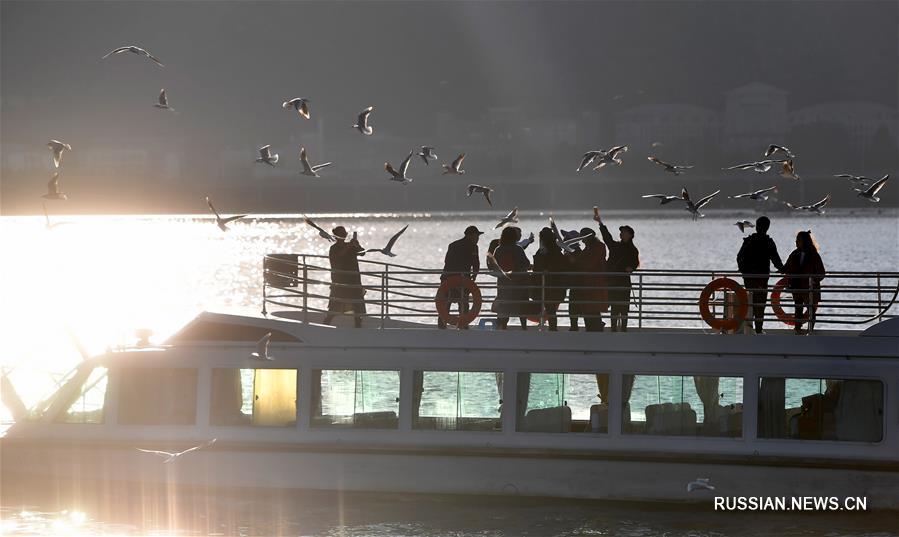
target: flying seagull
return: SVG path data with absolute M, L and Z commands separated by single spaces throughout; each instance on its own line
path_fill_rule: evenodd
M 361 112 L 358 116 L 356 124 L 352 125 L 352 128 L 359 130 L 362 134 L 367 135 L 371 135 L 373 132 L 373 128 L 368 125 L 368 118 L 373 110 L 373 106 L 369 106 Z
M 767 158 L 773 155 L 778 152 L 783 152 L 790 160 L 796 157 L 787 147 L 771 144 L 764 153 L 764 157 Z
M 275 359 L 268 354 L 268 349 L 270 341 L 272 337 L 272 332 L 268 332 L 259 339 L 256 343 L 256 352 L 250 353 L 251 357 L 257 360 L 264 361 L 271 361 Z
M 422 159 L 426 165 L 429 165 L 429 160 L 437 160 L 438 158 L 434 151 L 435 148 L 430 146 L 421 146 L 421 150 L 418 154 Z
M 555 237 L 556 244 L 566 253 L 571 253 L 576 250 L 575 245 L 593 234 L 583 235 L 578 235 L 578 232 L 567 233 L 569 232 L 560 231 L 552 217 L 549 218 L 550 227 Z
M 685 209 L 691 213 L 693 221 L 699 218 L 704 218 L 704 215 L 699 212 L 702 208 L 710 202 L 716 195 L 720 193 L 720 189 L 711 194 L 702 198 L 695 203 L 692 201 L 685 186 L 682 190 L 682 197 L 686 204 Z
M 161 88 L 158 98 L 158 103 L 153 106 L 161 109 L 165 109 L 174 112 L 175 110 L 168 105 L 166 90 Z
M 786 160 L 782 162 L 782 170 L 781 168 L 780 176 L 787 179 L 800 180 L 800 176 L 795 173 L 795 169 L 793 160 Z
M 879 202 L 881 200 L 877 196 L 880 190 L 884 187 L 890 176 L 888 174 L 883 177 L 869 186 L 866 190 L 857 189 L 853 189 L 858 193 L 857 196 L 862 197 L 873 203 Z
M 42 203 L 43 210 L 45 217 L 46 225 L 46 229 L 51 231 L 57 227 L 67 224 L 69 222 L 61 222 L 51 223 L 49 217 L 46 207 L 45 203 Z
M 51 151 L 52 151 L 54 167 L 58 168 L 60 164 L 63 152 L 67 150 L 71 151 L 72 149 L 71 145 L 61 142 L 57 140 L 50 140 L 47 144 Z
M 710 478 L 697 478 L 697 479 L 687 484 L 686 487 L 687 492 L 692 492 L 695 490 L 707 490 L 714 491 L 716 487 L 710 484 Z
M 627 152 L 628 146 L 616 146 L 606 150 L 595 150 L 584 153 L 581 163 L 576 171 L 580 171 L 584 168 L 592 163 L 596 163 L 593 169 L 598 170 L 609 164 L 621 165 L 622 162 L 618 156 L 621 153 Z
M 67 200 L 67 195 L 59 190 L 59 171 L 54 171 L 47 185 L 47 194 L 41 196 L 46 199 L 57 200 Z
M 738 227 L 741 232 L 744 232 L 745 228 L 754 228 L 755 226 L 753 223 L 748 220 L 740 220 L 742 221 L 738 221 L 734 224 Z
M 478 193 L 483 194 L 489 205 L 492 207 L 492 202 L 490 198 L 490 193 L 493 192 L 493 189 L 489 187 L 475 184 L 469 184 L 467 188 L 467 193 L 468 197 L 471 197 L 473 193 Z
M 293 108 L 297 111 L 299 115 L 308 120 L 310 118 L 309 107 L 308 109 L 309 99 L 301 98 L 297 97 L 283 102 L 281 107 L 286 110 Z
M 683 201 L 682 196 L 673 195 L 655 194 L 649 195 L 643 195 L 642 198 L 656 198 L 660 200 L 660 205 L 664 205 L 669 203 L 673 201 Z
M 513 210 L 508 213 L 505 217 L 501 219 L 499 223 L 495 225 L 494 229 L 498 229 L 508 224 L 513 223 L 518 223 L 518 209 L 516 206 Z
M 133 45 L 124 46 L 114 49 L 105 55 L 100 59 L 105 59 L 112 55 L 127 52 L 145 56 L 161 67 L 164 67 L 163 63 L 156 57 L 144 49 Z
M 311 219 L 304 215 L 303 219 L 306 224 L 318 231 L 319 236 L 325 239 L 330 242 L 337 242 L 337 238 L 335 237 L 313 222 Z
M 684 172 L 685 170 L 693 168 L 693 166 L 688 166 L 671 164 L 661 160 L 653 156 L 648 156 L 647 159 L 652 162 L 664 168 L 665 171 L 673 174 L 677 176 Z
M 331 162 L 315 165 L 310 165 L 305 148 L 301 146 L 300 153 L 300 161 L 303 168 L 301 174 L 314 177 L 320 177 L 316 172 L 320 169 L 332 164 Z
M 217 226 L 224 232 L 228 231 L 227 224 L 247 216 L 246 214 L 231 216 L 226 218 L 222 218 L 217 211 L 213 205 L 209 197 L 207 195 L 206 201 L 209 208 L 215 216 Z
M 865 176 L 859 176 L 848 174 L 838 174 L 833 177 L 844 178 L 849 179 L 850 181 L 858 183 L 865 187 L 873 181 Z
M 820 214 L 824 214 L 823 207 L 829 202 L 830 198 L 830 194 L 827 194 L 823 199 L 813 204 L 809 205 L 805 205 L 795 206 L 788 202 L 784 203 L 790 208 L 796 210 L 803 210 Z
M 466 153 L 460 153 L 457 157 L 450 165 L 442 164 L 444 169 L 443 174 L 464 174 L 467 172 L 465 170 L 461 169 L 462 163 L 466 156 Z
M 488 274 L 499 279 L 511 279 L 510 272 L 503 270 L 497 261 L 494 255 L 488 252 L 487 251 L 486 257 L 488 270 Z
M 521 240 L 516 243 L 520 248 L 525 249 L 532 244 L 535 240 L 535 236 L 533 232 L 531 232 L 528 237 Z
M 761 201 L 766 201 L 768 198 L 768 193 L 777 189 L 776 185 L 764 189 L 760 189 L 752 192 L 744 193 L 732 196 L 728 196 L 732 199 L 747 198 L 752 200 Z
M 259 148 L 260 157 L 254 161 L 258 163 L 264 163 L 273 166 L 278 162 L 279 158 L 279 154 L 272 154 L 270 150 L 271 145 L 266 145 Z
M 163 463 L 170 463 L 175 461 L 187 454 L 209 446 L 215 443 L 218 440 L 214 438 L 212 440 L 185 450 L 180 452 L 170 452 L 137 448 L 136 449 L 141 452 L 153 454 L 164 458 Z
M 392 175 L 389 180 L 400 182 L 405 185 L 414 180 L 410 177 L 405 176 L 410 165 L 411 159 L 414 153 L 413 149 L 401 164 L 398 171 L 394 169 L 392 165 L 388 162 L 385 162 L 385 170 Z
M 396 257 L 392 250 L 398 238 L 405 232 L 409 225 L 405 225 L 400 231 L 395 234 L 388 240 L 387 244 L 384 248 L 378 249 L 367 249 L 359 254 L 361 256 L 371 252 L 377 252 L 390 257 Z
M 785 160 L 765 160 L 761 161 L 741 164 L 722 169 L 726 170 L 733 170 L 737 169 L 746 170 L 752 170 L 758 173 L 764 173 L 769 171 L 774 163 L 775 164 L 785 162 Z

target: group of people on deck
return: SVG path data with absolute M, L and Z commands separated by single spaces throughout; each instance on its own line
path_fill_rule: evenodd
M 632 286 L 631 273 L 640 266 L 639 252 L 634 242 L 635 231 L 629 225 L 621 225 L 617 241 L 595 209 L 594 217 L 602 240 L 591 227 L 581 229 L 579 243 L 562 249 L 552 228 L 544 227 L 539 234 L 539 248 L 530 260 L 521 244 L 522 230 L 514 225 L 503 228 L 500 238 L 492 241 L 487 250 L 487 265 L 497 278 L 497 293 L 491 309 L 497 316 L 497 329 L 507 329 L 510 318 L 518 317 L 522 328 L 526 331 L 528 318 L 544 319 L 550 331 L 558 330 L 557 312 L 568 295 L 571 332 L 579 330 L 579 320 L 583 318 L 585 331 L 604 331 L 603 313 L 608 313 L 612 331 L 627 331 Z M 826 272 L 811 231 L 800 231 L 796 237 L 796 248 L 783 263 L 772 238 L 767 235 L 771 221 L 763 215 L 757 219 L 754 233 L 746 237 L 737 256 L 737 263 L 750 298 L 753 324 L 756 333 L 762 333 L 772 265 L 787 276 L 795 306 L 794 331 L 803 334 L 803 323 L 813 328 L 814 311 L 820 299 L 820 283 Z M 329 250 L 332 273 L 331 296 L 324 324 L 330 324 L 336 314 L 353 314 L 356 327 L 361 327 L 365 309 L 364 291 L 359 270 L 358 256 L 363 250 L 355 234 L 350 239 L 342 225 L 331 231 L 338 240 Z M 482 232 L 474 225 L 466 227 L 463 237 L 449 244 L 441 277 L 442 282 L 457 275 L 474 281 L 482 270 L 478 243 Z M 470 298 L 464 287 L 449 287 L 447 298 L 449 308 L 457 307 L 461 316 L 469 312 Z M 438 328 L 445 329 L 448 322 L 438 317 Z M 459 328 L 468 328 L 461 322 Z

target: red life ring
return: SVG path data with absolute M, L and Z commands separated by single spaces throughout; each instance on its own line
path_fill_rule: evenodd
M 787 314 L 781 306 L 781 298 L 782 292 L 788 288 L 789 284 L 789 277 L 782 277 L 775 285 L 772 289 L 771 296 L 771 306 L 777 318 L 785 324 L 789 326 L 796 326 L 795 317 Z M 814 311 L 817 312 L 818 306 L 818 301 L 813 304 Z
M 439 318 L 448 324 L 459 326 L 467 326 L 478 316 L 482 305 L 482 296 L 479 288 L 475 282 L 468 278 L 457 274 L 451 276 L 442 282 L 434 299 Z M 451 289 L 458 289 L 463 288 L 469 292 L 472 298 L 472 304 L 467 313 L 460 315 L 450 314 L 449 309 L 448 297 Z
M 704 287 L 699 298 L 699 308 L 702 319 L 712 328 L 723 331 L 733 331 L 738 329 L 748 314 L 749 300 L 747 291 L 739 283 L 729 278 L 723 277 L 714 280 Z M 736 294 L 736 303 L 733 317 L 718 318 L 713 316 L 709 307 L 709 302 L 713 293 L 720 290 L 729 290 Z

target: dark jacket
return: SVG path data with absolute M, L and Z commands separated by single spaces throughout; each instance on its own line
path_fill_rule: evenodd
M 545 250 L 541 249 L 533 256 L 534 286 L 532 292 L 532 298 L 536 301 L 544 300 L 548 303 L 560 303 L 565 299 L 567 281 L 566 276 L 558 273 L 574 271 L 573 266 L 569 259 L 564 256 L 558 246 Z M 545 284 L 545 291 L 541 291 L 541 283 Z
M 441 275 L 441 280 L 445 280 L 451 275 L 460 273 L 469 275 L 473 280 L 477 275 L 480 269 L 477 244 L 470 241 L 464 237 L 449 244 L 445 257 L 444 268 L 443 267 L 444 274 Z
M 745 237 L 737 256 L 737 262 L 739 270 L 742 274 L 757 275 L 770 275 L 770 264 L 773 264 L 778 270 L 783 271 L 784 267 L 773 239 L 766 234 L 759 233 L 758 232 Z
M 596 273 L 606 271 L 606 246 L 595 238 L 586 243 L 584 251 L 572 255 L 574 262 L 574 270 L 578 272 L 592 273 L 579 276 L 572 286 L 570 292 L 570 311 L 575 314 L 596 314 L 608 309 L 606 283 L 604 276 Z
M 600 224 L 599 228 L 603 239 L 609 252 L 608 260 L 606 266 L 606 271 L 611 272 L 631 272 L 639 267 L 639 252 L 633 242 L 615 241 L 608 229 L 604 224 Z M 616 286 L 630 286 L 631 281 L 629 276 L 608 277 L 609 285 Z
M 814 275 L 812 283 L 815 290 L 820 289 L 820 283 L 824 276 L 826 271 L 820 256 L 817 251 L 805 252 L 796 248 L 790 255 L 784 267 L 784 271 L 788 276 L 799 275 L 805 276 L 790 277 L 789 285 L 791 290 L 809 290 L 809 275 Z
M 502 316 L 512 316 L 525 315 L 529 313 L 529 274 L 515 274 L 508 278 L 498 278 L 496 298 L 491 309 Z M 501 244 L 495 251 L 494 255 L 497 263 L 503 271 L 521 273 L 527 271 L 531 266 L 523 249 L 515 244 Z
M 329 250 L 329 258 L 332 271 L 331 275 L 330 300 L 329 310 L 339 312 L 364 310 L 364 305 L 360 302 L 364 297 L 365 291 L 361 284 L 361 278 L 357 254 L 364 250 L 355 239 L 349 242 L 339 241 L 331 246 Z

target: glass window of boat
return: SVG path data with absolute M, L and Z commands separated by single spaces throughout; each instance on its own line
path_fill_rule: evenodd
M 62 415 L 60 421 L 67 423 L 101 424 L 104 420 L 104 409 L 106 399 L 108 372 L 106 367 L 94 367 L 86 378 L 74 400 Z
M 212 372 L 212 380 L 210 418 L 211 425 L 232 426 L 248 425 L 259 426 L 288 427 L 295 426 L 297 418 L 297 370 L 268 368 L 252 369 L 237 369 L 215 368 Z
M 400 372 L 389 370 L 314 370 L 312 382 L 313 414 L 311 422 L 312 427 L 348 427 L 378 429 L 397 429 L 398 420 L 400 389 Z
M 413 429 L 444 430 L 487 431 L 501 431 L 501 412 L 503 381 L 503 374 L 499 372 L 460 372 L 438 371 L 415 371 L 414 378 Z
M 198 372 L 196 368 L 144 368 L 126 367 L 118 370 L 118 424 L 123 425 L 196 425 L 197 391 Z
M 758 405 L 758 438 L 871 442 L 879 442 L 883 436 L 884 391 L 882 382 L 878 380 L 762 377 L 759 382 Z
M 517 374 L 517 403 L 516 430 L 520 432 L 539 432 L 556 433 L 583 432 L 606 433 L 608 429 L 608 416 L 609 374 L 557 373 L 525 373 Z
M 622 375 L 622 433 L 630 434 L 735 437 L 742 437 L 743 395 L 743 377 L 692 376 L 674 375 Z

